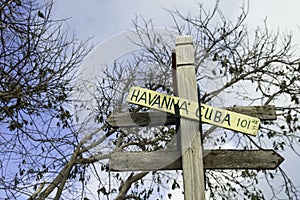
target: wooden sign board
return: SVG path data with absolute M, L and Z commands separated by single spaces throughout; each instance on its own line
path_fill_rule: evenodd
M 178 104 L 180 112 L 180 116 L 194 120 L 199 120 L 199 116 L 200 112 L 199 109 L 198 102 L 193 101 L 173 96 L 142 88 L 138 87 L 132 87 L 129 92 L 127 102 L 143 106 L 162 111 L 169 113 L 175 114 L 174 105 Z M 201 117 L 202 122 L 222 127 L 228 129 L 252 135 L 256 135 L 258 131 L 260 122 L 260 118 L 253 117 L 238 113 L 223 109 L 210 106 L 209 105 L 201 104 L 201 109 L 202 119 Z
M 232 169 L 246 169 L 267 170 L 271 170 L 275 169 L 283 162 L 284 158 L 273 150 L 240 150 L 224 149 L 222 150 L 214 149 L 212 150 L 204 150 L 203 154 L 203 158 L 204 168 L 212 170 L 215 169 L 231 170 Z M 156 151 L 152 152 L 116 152 L 111 154 L 110 165 L 110 170 L 115 171 L 143 171 L 166 170 L 182 170 L 182 166 L 181 153 L 176 151 Z
M 176 125 L 176 119 L 174 114 L 157 111 L 151 111 L 149 112 L 139 112 L 119 113 L 113 114 L 108 117 L 106 121 L 110 126 L 115 127 L 123 128 L 134 127 L 141 127 L 146 126 L 150 127 L 157 126 L 161 126 Z M 264 106 L 251 106 L 231 107 L 222 108 L 224 109 L 258 118 L 263 121 L 277 120 L 276 109 L 274 105 L 266 105 Z

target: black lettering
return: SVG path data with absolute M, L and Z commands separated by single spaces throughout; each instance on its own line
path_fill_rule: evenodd
M 221 112 L 217 110 L 215 113 L 214 120 L 214 122 L 221 122 L 221 120 L 222 112 Z
M 199 117 L 200 111 L 199 113 L 199 108 L 197 108 L 196 111 L 196 117 L 199 118 L 200 116 Z
M 211 120 L 213 109 L 209 110 L 211 109 L 207 108 L 205 114 L 204 113 L 204 118 L 208 120 Z M 202 107 L 202 106 L 201 105 L 201 107 Z M 203 108 L 204 108 L 204 107 L 203 106 Z
M 140 93 L 140 90 L 138 90 L 134 89 L 132 93 L 131 98 L 131 99 L 129 100 L 134 101 L 133 99 L 134 97 L 136 102 Z M 136 93 L 137 91 L 137 95 Z
M 202 119 L 203 115 L 202 113 L 205 112 L 205 106 L 201 105 L 201 107 L 200 107 L 200 111 L 199 111 L 199 109 L 198 109 L 198 117 L 199 117 L 199 114 L 201 115 L 201 119 Z M 200 112 L 200 113 L 199 113 Z
M 168 103 L 168 110 L 172 110 L 174 108 L 175 104 L 175 99 L 174 98 L 170 98 L 169 102 Z M 177 105 L 179 102 L 178 100 Z
M 140 97 L 138 101 L 139 103 L 142 99 L 146 105 L 147 102 L 146 101 L 146 91 L 144 91 Z
M 188 109 L 186 101 L 183 101 L 183 102 L 180 107 L 180 110 L 184 110 L 188 116 Z M 179 102 L 178 101 L 178 103 L 179 103 Z
M 248 124 L 246 120 L 245 119 L 241 121 L 241 127 L 245 128 L 247 125 Z
M 231 126 L 230 121 L 230 115 L 228 114 L 227 113 L 225 117 L 222 121 L 222 123 L 226 121 L 228 124 L 228 126 Z
M 240 126 L 240 118 L 238 118 L 237 126 Z
M 171 101 L 171 104 L 172 102 L 171 100 L 173 100 L 173 103 L 174 103 L 174 99 L 166 96 L 164 96 L 161 103 L 161 105 L 163 108 L 165 104 L 165 108 L 167 108 L 169 110 L 175 106 L 172 107 L 169 107 Z M 168 102 L 167 100 L 168 97 Z
M 151 106 L 155 106 L 153 105 L 157 104 L 158 108 L 161 108 L 160 101 L 160 97 L 158 94 L 155 100 L 152 104 Z
M 152 99 L 151 94 L 150 92 L 149 95 L 148 104 L 151 105 L 157 97 L 157 94 L 155 94 L 155 95 Z

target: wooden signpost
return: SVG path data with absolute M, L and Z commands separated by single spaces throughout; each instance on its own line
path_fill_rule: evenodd
M 205 200 L 205 183 L 203 163 L 202 142 L 202 131 L 199 127 L 199 122 L 190 120 L 185 118 L 180 118 L 180 125 L 179 130 L 181 146 L 182 159 L 183 177 L 184 195 L 185 199 L 198 200 Z M 191 36 L 182 36 L 176 38 L 176 71 L 177 89 L 178 97 L 198 102 L 197 86 L 194 63 L 195 61 L 193 44 L 193 40 Z
M 205 190 L 204 169 L 275 169 L 284 159 L 273 150 L 203 150 L 202 143 L 202 133 L 199 124 L 206 123 L 254 136 L 256 135 L 259 128 L 260 120 L 271 120 L 276 119 L 275 106 L 239 107 L 222 109 L 199 103 L 198 101 L 196 80 L 194 64 L 194 52 L 192 38 L 191 36 L 181 36 L 176 38 L 176 77 L 174 85 L 177 89 L 177 93 L 178 97 L 167 95 L 138 87 L 134 87 L 130 89 L 127 101 L 139 105 L 162 111 L 163 112 L 135 113 L 125 113 L 110 116 L 107 121 L 111 126 L 118 127 L 123 127 L 167 125 L 177 124 L 174 114 L 180 114 L 180 126 L 178 131 L 181 137 L 179 151 L 167 151 L 169 150 L 150 152 L 116 152 L 111 155 L 110 164 L 110 169 L 116 171 L 130 171 L 183 170 L 184 190 L 184 196 L 186 200 L 205 200 Z M 178 107 L 179 113 L 175 112 L 175 105 Z

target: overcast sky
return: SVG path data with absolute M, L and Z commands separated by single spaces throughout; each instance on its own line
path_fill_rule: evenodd
M 131 28 L 131 20 L 134 19 L 135 15 L 140 15 L 147 19 L 153 19 L 155 25 L 165 27 L 170 26 L 172 20 L 169 14 L 164 9 L 172 9 L 176 8 L 184 13 L 189 11 L 193 14 L 197 14 L 198 9 L 195 0 L 143 0 L 113 0 L 109 1 L 99 0 L 73 1 L 75 0 L 60 0 L 56 2 L 55 14 L 57 17 L 70 18 L 69 23 L 70 29 L 76 32 L 76 35 L 82 38 L 86 38 L 92 36 L 94 37 L 93 42 L 96 43 L 100 42 L 113 35 Z M 250 0 L 250 12 L 247 20 L 250 26 L 255 26 L 259 24 L 268 16 L 268 23 L 271 27 L 297 31 L 300 1 L 296 0 Z M 221 7 L 227 17 L 234 17 L 239 13 L 242 0 L 221 0 Z M 214 1 L 210 0 L 198 1 L 203 2 L 205 6 L 210 7 Z
M 172 17 L 163 9 L 177 9 L 183 13 L 189 12 L 196 16 L 198 9 L 196 2 L 203 3 L 208 8 L 212 8 L 213 0 L 207 0 L 200 1 L 190 0 L 115 0 L 87 0 L 83 1 L 65 0 L 57 0 L 53 15 L 58 18 L 69 18 L 68 23 L 69 31 L 74 33 L 81 39 L 86 39 L 93 36 L 91 41 L 94 46 L 121 32 L 126 31 L 132 28 L 131 20 L 137 15 L 140 15 L 146 19 L 153 19 L 154 26 L 163 27 L 169 27 L 172 23 Z M 300 40 L 300 11 L 299 13 L 300 4 L 300 0 L 250 0 L 249 14 L 247 20 L 251 32 L 257 25 L 262 25 L 263 21 L 267 16 L 267 23 L 272 29 L 292 32 L 295 38 L 294 43 L 298 44 Z M 227 17 L 234 19 L 240 12 L 240 8 L 242 4 L 242 0 L 221 0 L 221 9 Z M 300 166 L 299 162 L 294 162 L 300 158 L 293 155 L 288 155 L 282 154 L 286 160 L 282 165 L 293 179 L 298 181 L 298 185 L 300 185 L 300 179 L 297 171 Z

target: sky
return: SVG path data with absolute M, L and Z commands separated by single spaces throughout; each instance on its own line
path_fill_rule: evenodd
M 131 23 L 132 19 L 134 19 L 136 15 L 140 15 L 147 19 L 153 19 L 155 25 L 158 26 L 165 27 L 171 25 L 172 19 L 170 16 L 164 9 L 172 9 L 176 8 L 184 13 L 190 12 L 193 13 L 197 13 L 198 8 L 196 4 L 198 2 L 203 2 L 205 6 L 210 7 L 214 1 L 208 0 L 201 1 L 189 0 L 154 0 L 150 1 L 130 0 L 126 1 L 122 0 L 113 0 L 111 1 L 97 0 L 77 1 L 67 0 L 57 0 L 56 7 L 54 11 L 55 16 L 66 18 L 70 18 L 68 21 L 70 29 L 76 33 L 80 38 L 94 37 L 92 42 L 96 44 L 114 35 L 132 28 Z M 248 18 L 249 25 L 255 26 L 261 23 L 268 15 L 268 23 L 271 27 L 292 30 L 296 30 L 298 25 L 297 22 L 297 14 L 300 3 L 296 0 L 252 0 L 250 3 L 250 10 Z M 239 13 L 242 0 L 221 0 L 222 9 L 227 17 L 233 17 Z
M 204 0 L 200 1 L 192 0 L 130 0 L 87 0 L 83 1 L 65 0 L 56 0 L 54 12 L 54 16 L 59 19 L 64 18 L 68 18 L 68 31 L 74 34 L 82 40 L 92 37 L 91 42 L 96 48 L 104 44 L 111 44 L 111 39 L 117 35 L 133 28 L 132 21 L 136 16 L 141 16 L 146 19 L 152 19 L 155 26 L 162 28 L 173 25 L 171 17 L 165 9 L 177 9 L 183 13 L 190 13 L 193 15 L 197 14 L 198 8 L 197 3 L 203 3 L 208 9 L 212 7 L 213 0 Z M 300 0 L 250 0 L 249 9 L 249 14 L 247 18 L 247 23 L 250 31 L 253 31 L 257 25 L 262 25 L 266 18 L 268 26 L 275 31 L 279 30 L 289 32 L 294 35 L 294 43 L 299 45 L 300 39 L 300 15 L 299 10 L 300 4 Z M 300 160 L 296 155 L 290 154 L 281 154 L 286 158 L 282 166 L 300 187 L 300 180 L 297 179 L 298 174 L 297 170 L 300 166 Z M 240 8 L 242 4 L 242 0 L 221 0 L 221 8 L 227 18 L 234 19 L 240 12 Z M 115 53 L 113 49 L 109 49 L 109 52 Z M 119 52 L 126 51 L 122 49 Z

